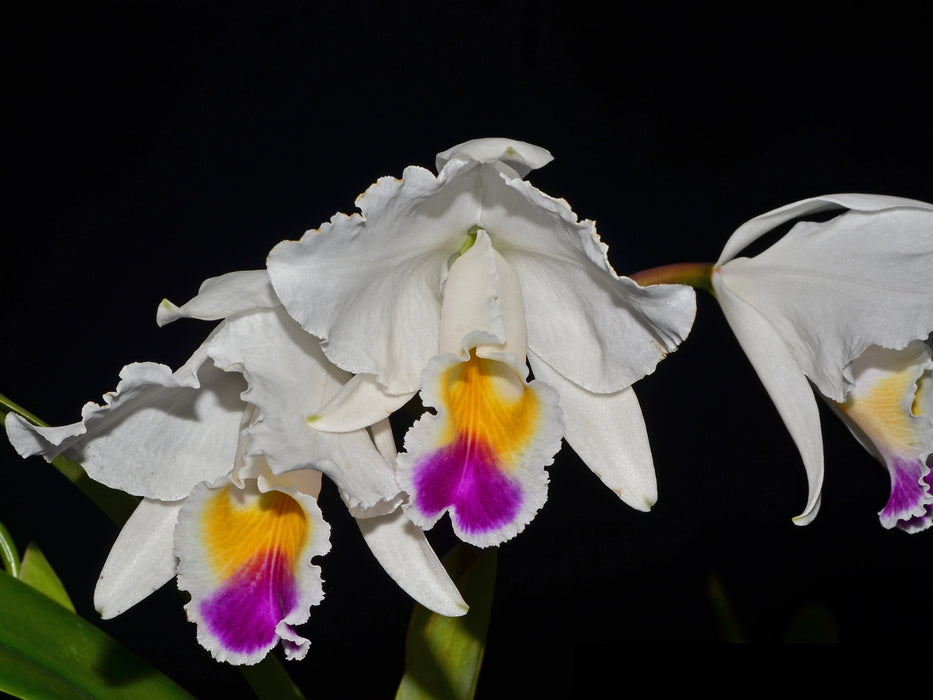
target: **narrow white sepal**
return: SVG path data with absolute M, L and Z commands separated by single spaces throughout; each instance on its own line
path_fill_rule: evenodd
M 656 503 L 658 496 L 657 483 L 647 430 L 642 412 L 634 391 L 631 387 L 609 394 L 592 393 L 573 383 L 534 354 L 529 352 L 529 362 L 536 378 L 551 386 L 558 392 L 565 425 L 564 438 L 588 467 L 614 492 L 628 505 L 640 511 L 648 511 Z
M 183 501 L 167 502 L 144 498 L 124 525 L 116 540 L 104 565 L 94 592 L 94 604 L 103 619 L 110 619 L 122 613 L 151 594 L 175 576 L 177 561 L 173 553 L 175 524 Z
M 383 568 L 407 594 L 423 606 L 439 614 L 451 617 L 462 616 L 468 611 L 468 607 L 425 536 L 423 531 L 411 522 L 400 509 L 387 515 L 356 520 L 365 541 Z
M 727 321 L 779 413 L 797 447 L 803 461 L 807 476 L 809 493 L 806 508 L 793 519 L 797 525 L 806 525 L 816 517 L 819 508 L 824 469 L 820 417 L 812 388 L 799 368 L 785 342 L 766 319 L 752 306 L 723 287 L 718 274 L 713 273 L 712 281 L 717 297 Z

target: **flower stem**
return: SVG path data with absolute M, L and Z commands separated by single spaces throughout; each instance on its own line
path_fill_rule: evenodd
M 677 263 L 647 269 L 635 273 L 628 276 L 640 285 L 645 286 L 660 284 L 684 284 L 714 294 L 711 282 L 711 276 L 715 266 L 711 263 Z

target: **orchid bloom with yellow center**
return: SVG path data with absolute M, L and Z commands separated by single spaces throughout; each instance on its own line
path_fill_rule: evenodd
M 890 469 L 891 497 L 880 514 L 883 525 L 915 531 L 931 525 L 931 485 L 929 457 L 933 440 L 930 400 L 930 335 L 933 330 L 933 204 L 908 199 L 862 194 L 837 194 L 796 202 L 749 220 L 731 236 L 712 272 L 712 288 L 729 324 L 777 408 L 799 450 L 808 475 L 809 497 L 805 509 L 795 520 L 800 524 L 811 522 L 818 512 L 823 476 L 823 455 L 819 416 L 813 388 L 836 407 L 861 442 Z M 803 216 L 839 210 L 837 215 L 824 221 L 799 221 L 775 243 L 754 257 L 738 257 L 748 246 L 781 225 Z
M 592 221 L 579 221 L 565 201 L 545 195 L 522 178 L 552 159 L 546 149 L 509 139 L 480 139 L 458 145 L 437 156 L 438 175 L 416 165 L 406 168 L 402 179 L 383 177 L 358 198 L 359 215 L 340 214 L 299 240 L 280 243 L 266 261 L 272 283 L 287 312 L 308 332 L 322 339 L 322 350 L 334 364 L 355 375 L 340 395 L 308 420 L 317 430 L 352 431 L 386 418 L 421 390 L 424 403 L 438 410 L 411 427 L 398 462 L 398 482 L 409 496 L 405 511 L 414 522 L 429 528 L 447 511 L 460 538 L 480 546 L 495 545 L 521 532 L 545 501 L 549 466 L 563 436 L 602 481 L 632 507 L 647 511 L 658 496 L 647 433 L 632 384 L 649 372 L 688 335 L 695 313 L 694 290 L 676 284 L 644 287 L 614 273 Z
M 890 498 L 879 514 L 882 525 L 887 528 L 896 527 L 911 533 L 925 529 L 933 525 L 933 474 L 931 470 L 931 454 L 933 450 L 933 360 L 929 342 L 916 340 L 900 351 L 870 346 L 852 363 L 853 385 L 845 400 L 837 405 L 841 416 L 861 444 L 887 467 L 891 481 Z
M 218 660 L 239 664 L 256 663 L 280 642 L 288 659 L 304 658 L 310 643 L 294 630 L 323 598 L 320 568 L 311 561 L 329 551 L 329 528 L 316 501 L 324 474 L 334 482 L 374 555 L 398 584 L 424 606 L 446 615 L 462 615 L 467 607 L 422 533 L 399 510 L 403 499 L 394 476 L 395 448 L 387 420 L 366 429 L 336 435 L 313 430 L 304 419 L 338 393 L 350 377 L 326 360 L 315 338 L 303 332 L 282 309 L 263 270 L 231 273 L 205 282 L 196 297 L 180 308 L 165 301 L 157 314 L 160 325 L 184 316 L 222 321 L 189 360 L 175 372 L 163 365 L 140 363 L 125 366 L 117 390 L 104 396 L 104 405 L 86 404 L 81 422 L 61 427 L 38 428 L 10 413 L 5 423 L 10 441 L 23 457 L 39 453 L 49 460 L 62 453 L 82 465 L 92 479 L 143 498 L 121 531 L 105 563 L 95 593 L 95 605 L 105 619 L 122 613 L 173 578 L 192 597 L 185 607 L 201 644 Z

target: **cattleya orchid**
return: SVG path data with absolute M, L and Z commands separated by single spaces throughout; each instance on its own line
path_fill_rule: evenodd
M 644 287 L 614 273 L 592 221 L 579 221 L 566 202 L 535 189 L 522 177 L 552 160 L 546 149 L 508 139 L 480 139 L 461 144 L 437 155 L 438 175 L 418 166 L 407 167 L 401 179 L 382 177 L 356 200 L 360 214 L 340 214 L 299 240 L 279 243 L 266 262 L 275 292 L 290 315 L 308 332 L 322 339 L 322 350 L 334 364 L 355 375 L 340 395 L 307 420 L 321 431 L 353 431 L 385 419 L 421 390 L 422 402 L 438 412 L 424 415 L 405 435 L 405 453 L 398 458 L 398 481 L 410 498 L 403 507 L 412 521 L 428 529 L 447 511 L 458 537 L 479 546 L 497 545 L 523 530 L 546 500 L 547 469 L 564 438 L 607 486 L 632 507 L 648 511 L 658 495 L 646 428 L 631 384 L 647 374 L 688 335 L 696 311 L 693 289 L 675 285 Z
M 908 532 L 920 531 L 933 525 L 933 479 L 930 456 L 933 451 L 933 360 L 929 341 L 914 341 L 902 350 L 892 350 L 875 346 L 868 347 L 852 364 L 853 385 L 845 401 L 838 404 L 839 413 L 861 444 L 887 466 L 891 479 L 891 493 L 888 502 L 879 514 L 882 525 L 887 528 L 897 527 Z
M 323 598 L 320 570 L 311 560 L 329 551 L 329 528 L 316 501 L 324 474 L 334 481 L 373 553 L 404 589 L 425 606 L 446 615 L 462 615 L 467 607 L 423 535 L 398 509 L 402 499 L 393 474 L 395 450 L 387 420 L 366 429 L 335 435 L 316 431 L 303 419 L 338 393 L 350 376 L 326 361 L 315 338 L 303 332 L 282 309 L 263 270 L 233 273 L 204 282 L 197 296 L 181 308 L 164 301 L 157 314 L 160 325 L 183 316 L 222 321 L 182 367 L 173 372 L 163 365 L 142 362 L 124 367 L 117 390 L 104 396 L 104 405 L 86 404 L 79 424 L 48 428 L 37 427 L 11 414 L 5 421 L 10 441 L 23 457 L 38 453 L 50 460 L 61 453 L 82 464 L 92 479 L 143 498 L 120 533 L 105 564 L 95 592 L 95 605 L 105 619 L 118 615 L 177 575 L 179 587 L 192 596 L 185 609 L 197 628 L 198 639 L 219 661 L 257 663 L 280 641 L 288 659 L 304 658 L 310 643 L 294 630 Z
M 933 328 L 933 204 L 900 198 L 859 194 L 841 194 L 798 201 L 750 220 L 733 233 L 712 271 L 712 288 L 727 320 L 782 417 L 801 454 L 808 475 L 809 495 L 807 505 L 795 521 L 805 525 L 817 515 L 823 476 L 823 453 L 818 410 L 811 385 L 835 407 L 863 444 L 888 467 L 891 479 L 891 497 L 880 513 L 882 525 L 914 531 L 929 527 L 933 518 L 933 479 L 930 475 L 930 454 L 933 449 L 933 419 L 929 336 Z M 753 257 L 737 257 L 746 247 L 780 225 L 799 217 L 834 209 L 845 211 L 825 222 L 799 221 L 772 246 Z

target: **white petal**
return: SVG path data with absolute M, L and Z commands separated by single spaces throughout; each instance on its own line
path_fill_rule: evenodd
M 452 158 L 463 157 L 484 163 L 503 162 L 516 172 L 519 177 L 525 177 L 531 170 L 540 168 L 553 160 L 553 156 L 545 149 L 525 142 L 504 138 L 482 138 L 468 141 L 452 147 L 438 154 L 436 160 L 436 168 L 440 172 Z
M 363 215 L 335 215 L 330 222 L 304 235 L 300 241 L 282 242 L 271 251 L 267 262 L 274 289 L 291 316 L 307 331 L 323 339 L 325 353 L 336 364 L 349 372 L 375 374 L 390 394 L 401 394 L 418 390 L 422 368 L 437 351 L 441 279 L 449 257 L 460 249 L 470 228 L 479 220 L 480 204 L 477 165 L 456 161 L 439 178 L 423 168 L 406 167 L 403 180 L 383 177 L 356 200 Z
M 105 620 L 120 614 L 148 596 L 174 577 L 176 572 L 176 559 L 173 552 L 174 529 L 182 501 L 166 502 L 143 499 L 126 522 L 117 538 L 104 565 L 94 592 L 94 606 Z
M 330 399 L 315 414 L 307 416 L 307 423 L 316 430 L 341 433 L 355 431 L 372 425 L 387 418 L 403 406 L 413 397 L 415 392 L 395 395 L 386 393 L 373 374 L 359 374 L 349 379 L 342 389 Z
M 806 199 L 789 204 L 753 218 L 738 228 L 728 240 L 717 262 L 717 266 L 721 265 L 737 256 L 743 249 L 762 236 L 776 227 L 794 218 L 839 208 L 843 208 L 865 212 L 871 212 L 898 207 L 909 207 L 929 210 L 933 209 L 933 205 L 922 201 L 890 196 L 854 193 L 843 193 Z
M 608 247 L 600 241 L 592 221 L 579 221 L 566 202 L 544 194 L 525 181 L 509 179 L 488 168 L 483 170 L 484 205 L 481 224 L 488 233 L 494 247 L 513 267 L 520 281 L 527 328 L 528 348 L 577 385 L 598 393 L 612 393 L 625 388 L 652 371 L 660 360 L 678 347 L 690 330 L 695 314 L 695 294 L 691 287 L 680 285 L 656 285 L 642 288 L 627 278 L 619 278 L 607 260 Z
M 216 336 L 209 351 L 219 366 L 231 371 L 242 371 L 249 386 L 241 398 L 260 409 L 258 419 L 246 430 L 249 440 L 249 455 L 264 455 L 273 471 L 278 474 L 297 469 L 312 468 L 321 470 L 337 483 L 350 505 L 368 507 L 382 500 L 393 500 L 399 493 L 392 469 L 379 454 L 366 430 L 332 434 L 312 429 L 307 420 L 340 391 L 350 376 L 335 367 L 324 357 L 317 339 L 301 330 L 280 308 L 244 314 L 229 320 Z
M 564 438 L 591 470 L 614 492 L 630 506 L 642 511 L 648 511 L 658 499 L 657 484 L 646 425 L 635 392 L 631 387 L 612 394 L 596 394 L 589 392 L 566 379 L 533 353 L 529 358 L 532 370 L 537 378 L 551 386 L 558 392 L 565 425 Z
M 104 406 L 87 403 L 82 412 L 83 422 L 61 427 L 39 428 L 12 416 L 5 422 L 11 442 L 23 457 L 40 453 L 49 461 L 60 453 L 82 465 L 91 478 L 114 488 L 145 497 L 169 501 L 186 497 L 197 482 L 212 480 L 230 471 L 236 452 L 240 421 L 245 406 L 238 397 L 245 385 L 241 376 L 220 371 L 209 362 L 202 346 L 187 364 L 174 373 L 166 366 L 152 363 L 131 364 L 123 368 L 117 390 L 104 396 Z
M 716 295 L 726 319 L 778 411 L 801 455 L 807 475 L 809 495 L 806 507 L 794 520 L 798 524 L 805 525 L 812 521 L 818 512 L 824 471 L 822 441 L 818 409 L 812 389 L 797 365 L 788 347 L 768 321 L 754 308 L 723 286 L 718 273 L 714 273 L 712 280 Z
M 165 299 L 160 305 L 157 311 L 157 324 L 161 326 L 183 317 L 195 318 L 203 320 L 218 320 L 242 311 L 258 308 L 268 308 L 276 306 L 280 303 L 274 294 L 266 270 L 232 272 L 204 281 L 195 297 L 180 307 Z
M 870 212 L 850 211 L 824 223 L 800 222 L 770 248 L 753 258 L 736 258 L 720 266 L 716 273 L 720 287 L 750 303 L 772 326 L 785 341 L 796 363 L 825 396 L 841 402 L 852 382 L 850 364 L 870 344 L 899 350 L 915 339 L 925 339 L 933 328 L 933 207 L 902 206 Z
M 439 614 L 449 616 L 459 616 L 467 613 L 468 607 L 427 540 L 422 530 L 407 519 L 400 509 L 391 514 L 356 520 L 365 541 L 383 568 L 407 594 L 423 606 Z

